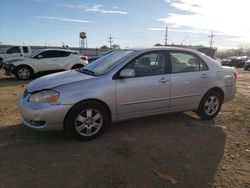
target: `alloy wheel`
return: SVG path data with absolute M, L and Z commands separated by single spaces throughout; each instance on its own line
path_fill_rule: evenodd
M 91 136 L 97 133 L 101 128 L 103 124 L 103 118 L 100 112 L 94 109 L 87 109 L 78 114 L 80 115 L 78 115 L 76 118 L 75 123 L 75 128 L 77 132 L 81 135 L 86 136 Z

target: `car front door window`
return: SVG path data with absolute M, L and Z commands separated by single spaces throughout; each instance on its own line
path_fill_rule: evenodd
M 165 64 L 165 54 L 160 52 L 152 52 L 154 53 L 149 53 L 141 56 L 135 59 L 126 66 L 125 68 L 134 69 L 135 71 L 135 77 L 140 77 L 158 75 L 165 74 L 166 67 Z

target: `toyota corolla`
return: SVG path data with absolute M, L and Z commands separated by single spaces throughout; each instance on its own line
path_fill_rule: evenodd
M 233 99 L 235 95 L 237 74 L 234 68 L 221 66 L 213 59 L 197 51 L 182 48 L 164 47 L 165 48 L 132 49 L 115 51 L 100 58 L 83 68 L 54 74 L 42 77 L 31 82 L 28 86 L 20 100 L 20 110 L 23 122 L 26 126 L 38 130 L 68 130 L 77 140 L 87 140 L 95 138 L 101 134 L 106 126 L 113 122 L 146 116 L 173 112 L 188 111 L 194 111 L 203 119 L 207 119 L 214 118 L 219 112 L 223 103 Z

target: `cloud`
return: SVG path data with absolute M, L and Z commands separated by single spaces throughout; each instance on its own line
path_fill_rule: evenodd
M 91 23 L 91 21 L 85 20 L 74 19 L 68 18 L 57 17 L 51 16 L 35 16 L 34 18 L 42 19 L 55 20 L 69 22 L 85 23 Z
M 93 6 L 85 9 L 86 11 L 93 12 L 99 12 L 105 14 L 121 14 L 125 15 L 128 14 L 128 13 L 124 11 L 112 10 L 108 10 L 102 9 L 100 8 L 104 6 L 99 4 L 94 4 Z M 115 9 L 117 8 L 119 8 L 115 6 L 111 8 Z
M 232 40 L 239 41 L 250 42 L 250 26 L 247 21 L 247 19 L 249 16 L 249 11 L 250 1 L 244 0 L 231 1 L 225 0 L 212 0 L 208 1 L 194 0 L 165 0 L 164 2 L 168 3 L 173 7 L 179 10 L 178 12 L 182 11 L 184 13 L 169 13 L 166 17 L 157 19 L 160 21 L 169 26 L 179 28 L 183 27 L 187 27 L 191 28 L 195 30 L 200 30 L 209 32 L 213 31 L 221 33 L 228 36 L 232 36 Z M 187 15 L 187 11 L 191 13 Z
M 206 35 L 210 34 L 207 30 L 195 29 L 187 29 L 177 28 L 171 27 L 173 28 L 168 27 L 168 30 L 171 31 L 178 32 L 191 33 L 202 34 L 206 34 Z M 155 27 L 151 28 L 147 28 L 147 30 L 156 31 L 166 31 L 166 27 Z M 213 32 L 215 33 L 213 34 L 221 34 L 219 33 Z
M 72 8 L 76 8 L 77 6 L 73 4 L 65 3 L 57 3 L 54 5 L 61 7 Z

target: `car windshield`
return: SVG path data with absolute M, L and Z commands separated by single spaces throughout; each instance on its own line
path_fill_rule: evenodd
M 88 73 L 95 75 L 102 75 L 108 72 L 118 65 L 121 61 L 127 57 L 132 53 L 135 51 L 129 50 L 118 50 L 120 51 L 115 51 L 103 56 L 89 64 L 83 68 L 82 69 L 78 69 L 79 72 Z

